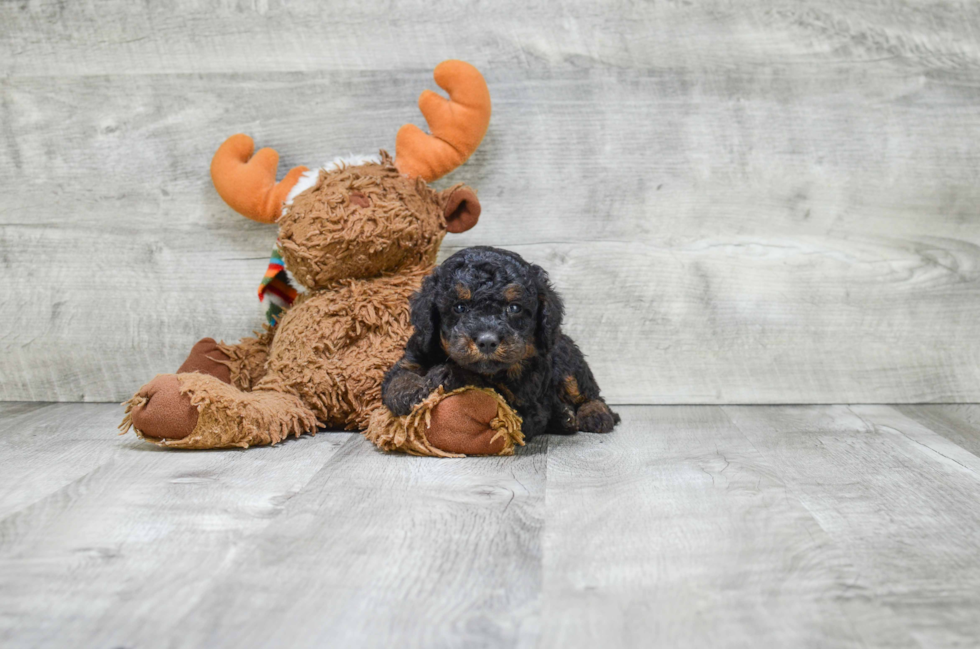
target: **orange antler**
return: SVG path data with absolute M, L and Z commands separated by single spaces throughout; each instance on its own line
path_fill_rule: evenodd
M 439 64 L 434 71 L 434 80 L 451 96 L 448 100 L 429 90 L 422 91 L 418 104 L 432 132 L 430 136 L 414 125 L 406 124 L 399 130 L 396 140 L 396 165 L 401 173 L 430 182 L 448 173 L 465 162 L 478 147 L 486 132 L 491 114 L 491 101 L 486 82 L 478 70 L 468 63 L 457 60 L 448 60 Z
M 248 135 L 237 134 L 228 138 L 216 151 L 211 164 L 212 181 L 218 193 L 231 208 L 250 219 L 265 223 L 273 223 L 280 217 L 283 203 L 292 188 L 307 169 L 301 166 L 291 169 L 280 183 L 275 182 L 279 156 L 272 148 L 263 148 L 253 155 L 254 143 Z

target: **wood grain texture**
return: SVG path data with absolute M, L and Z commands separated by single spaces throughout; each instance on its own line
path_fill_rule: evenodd
M 224 4 L 196 1 L 174 8 L 109 1 L 98 6 L 6 3 L 0 6 L 0 259 L 7 280 L 0 285 L 0 399 L 120 401 L 156 373 L 175 369 L 195 340 L 206 335 L 235 340 L 261 323 L 253 292 L 276 232 L 231 214 L 209 186 L 209 156 L 226 135 L 242 130 L 282 152 L 282 167 L 391 146 L 399 124 L 421 120 L 413 104 L 436 62 L 449 55 L 470 59 L 485 71 L 494 99 L 494 117 L 484 146 L 446 182 L 465 181 L 479 189 L 485 213 L 477 229 L 446 240 L 446 252 L 475 243 L 508 247 L 549 268 L 568 301 L 569 332 L 579 340 L 611 401 L 643 403 L 961 402 L 980 400 L 980 78 L 980 9 L 941 3 L 526 3 L 377 7 L 362 3 Z
M 72 643 L 88 646 L 162 646 L 174 627 L 174 622 L 195 607 L 207 587 L 232 563 L 247 538 L 280 517 L 286 505 L 352 434 L 331 433 L 250 453 L 245 463 L 241 452 L 176 453 L 154 447 L 131 436 L 112 440 L 111 431 L 118 418 L 118 407 L 101 404 L 59 404 L 21 416 L 0 432 L 3 469 L 0 473 L 0 643 L 5 646 L 57 646 Z
M 963 404 L 942 406 L 930 405 L 896 406 L 895 408 L 905 416 L 918 422 L 974 454 L 980 457 L 980 408 L 975 404 Z
M 978 434 L 960 406 L 929 407 L 945 434 L 888 406 L 629 406 L 620 408 L 624 421 L 612 434 L 539 438 L 510 458 L 433 459 L 381 454 L 358 434 L 325 434 L 249 451 L 183 452 L 159 449 L 132 437 L 111 437 L 119 409 L 111 404 L 0 404 L 0 645 L 11 649 L 72 646 L 125 647 L 592 647 L 963 647 L 977 644 L 980 579 L 975 540 L 980 534 L 980 458 L 951 440 L 949 429 L 963 438 Z
M 543 513 L 547 438 L 530 442 L 518 457 L 448 460 L 384 455 L 362 438 L 351 441 L 288 506 L 284 520 L 252 540 L 250 549 L 211 589 L 184 621 L 186 643 L 200 646 L 235 645 L 313 647 L 333 646 L 392 647 L 523 646 L 536 634 L 540 616 L 541 550 L 539 542 Z M 217 619 L 216 608 L 225 612 Z
M 839 406 L 828 408 L 742 408 L 725 406 L 725 411 L 754 446 L 780 466 L 792 463 L 794 470 L 783 472 L 783 479 L 856 569 L 848 591 L 853 598 L 870 598 L 888 605 L 921 646 L 971 646 L 980 638 L 980 620 L 975 613 L 980 607 L 980 564 L 976 560 L 980 513 L 976 506 L 980 493 L 980 458 L 886 406 Z
M 772 462 L 718 407 L 647 408 L 628 409 L 626 424 L 607 437 L 577 436 L 553 440 L 549 448 L 547 511 L 544 546 L 545 570 L 542 646 L 583 647 L 610 646 L 732 647 L 793 646 L 862 647 L 917 647 L 899 620 L 878 601 L 853 596 L 851 589 L 859 574 L 842 545 L 834 543 L 786 481 L 796 461 Z
M 664 68 L 770 65 L 777 56 L 792 64 L 812 58 L 808 54 L 833 54 L 854 62 L 877 62 L 883 58 L 902 59 L 927 69 L 959 71 L 978 65 L 980 53 L 974 30 L 980 18 L 980 8 L 940 1 L 863 3 L 782 0 L 733 4 L 719 1 L 637 3 L 625 0 L 603 2 L 530 0 L 392 3 L 383 6 L 351 0 L 337 0 L 326 5 L 316 0 L 294 0 L 290 2 L 185 0 L 178 5 L 156 3 L 136 6 L 123 0 L 109 0 L 98 3 L 8 2 L 0 6 L 0 72 L 5 76 L 25 76 L 272 71 L 430 69 L 433 60 L 453 56 L 510 67 L 553 68 L 630 67 Z

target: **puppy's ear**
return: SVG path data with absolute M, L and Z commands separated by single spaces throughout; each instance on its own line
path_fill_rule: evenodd
M 408 344 L 414 354 L 420 358 L 430 358 L 437 353 L 439 346 L 440 317 L 435 298 L 438 288 L 438 281 L 439 267 L 424 280 L 419 291 L 413 294 L 410 300 L 411 313 L 410 320 L 414 330 Z
M 560 298 L 553 288 L 546 271 L 536 265 L 532 265 L 532 274 L 539 301 L 537 314 L 536 335 L 537 343 L 542 352 L 548 352 L 554 345 L 559 334 L 564 312 L 564 307 Z
M 476 225 L 481 213 L 481 206 L 474 190 L 464 185 L 458 185 L 443 192 L 444 204 L 444 214 L 448 231 L 452 233 L 463 233 Z

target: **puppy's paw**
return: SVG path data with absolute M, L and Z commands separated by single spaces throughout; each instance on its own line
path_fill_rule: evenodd
M 404 416 L 410 414 L 416 405 L 420 403 L 427 397 L 431 390 L 425 378 L 410 372 L 404 372 L 395 376 L 386 387 L 382 399 L 385 406 L 396 416 Z
M 611 432 L 619 419 L 618 415 L 611 410 L 605 402 L 597 399 L 585 403 L 580 406 L 576 414 L 578 430 L 582 432 L 605 433 Z
M 578 422 L 574 406 L 560 402 L 556 411 L 553 416 L 553 420 L 552 432 L 559 434 L 572 434 L 578 431 Z
M 452 391 L 448 386 L 451 382 L 452 368 L 447 364 L 442 364 L 431 367 L 424 378 L 430 391 L 441 386 L 448 391 Z
M 433 366 L 427 373 L 425 378 L 430 392 L 441 386 L 447 393 L 464 387 L 481 385 L 481 382 L 478 377 L 473 377 L 466 372 L 455 363 L 449 362 L 439 365 Z

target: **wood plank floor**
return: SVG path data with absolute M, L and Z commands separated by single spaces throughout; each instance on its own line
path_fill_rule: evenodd
M 726 647 L 959 647 L 980 645 L 980 406 L 622 406 L 623 424 L 609 436 L 584 435 L 537 439 L 512 458 L 445 460 L 382 455 L 356 434 L 333 433 L 249 451 L 174 452 L 112 433 L 122 411 L 117 405 L 0 403 L 0 647 L 609 647 L 613 646 Z

